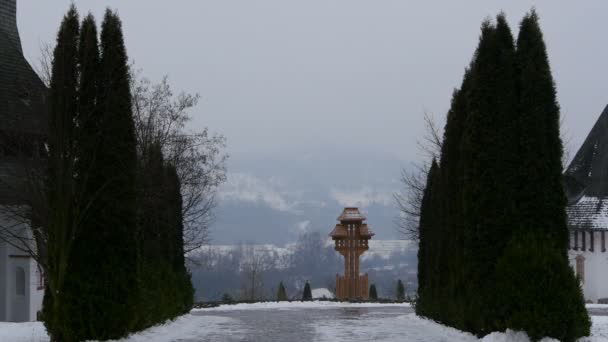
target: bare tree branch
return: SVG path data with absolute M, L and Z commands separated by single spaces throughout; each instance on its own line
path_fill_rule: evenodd
M 417 241 L 419 236 L 418 231 L 422 198 L 425 190 L 427 177 L 432 159 L 438 160 L 441 152 L 442 144 L 442 136 L 438 127 L 432 115 L 425 113 L 424 118 L 425 127 L 423 137 L 417 141 L 418 149 L 421 155 L 421 160 L 412 164 L 410 170 L 403 169 L 401 172 L 401 189 L 392 195 L 400 215 L 395 220 L 397 231 L 402 234 L 405 238 Z
M 133 99 L 133 109 L 139 156 L 144 162 L 148 156 L 150 146 L 157 143 L 161 146 L 167 161 L 175 166 L 181 183 L 183 206 L 184 232 L 184 250 L 186 254 L 204 245 L 209 239 L 209 226 L 213 223 L 217 188 L 226 178 L 225 163 L 228 157 L 223 152 L 225 145 L 225 139 L 222 135 L 211 135 L 206 127 L 198 131 L 186 130 L 186 125 L 191 119 L 188 112 L 196 106 L 200 98 L 198 94 L 174 94 L 166 76 L 157 85 L 141 76 L 141 71 L 133 71 L 131 81 L 131 88 Z

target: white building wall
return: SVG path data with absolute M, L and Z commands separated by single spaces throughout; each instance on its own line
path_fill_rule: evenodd
M 25 321 L 36 321 L 38 312 L 42 307 L 43 290 L 39 288 L 39 278 L 37 272 L 37 262 L 26 253 L 5 242 L 0 242 L 0 321 L 20 322 Z M 5 226 L 14 226 L 15 232 L 19 234 L 30 234 L 29 228 L 24 224 L 11 224 L 10 219 L 0 213 L 1 224 Z M 24 272 L 24 290 L 21 295 L 17 290 L 18 285 L 17 278 L 17 268 L 22 268 Z
M 600 231 L 590 232 L 585 232 L 585 248 L 583 251 L 583 235 L 579 230 L 578 235 L 578 243 L 575 247 L 575 240 L 573 231 L 570 238 L 569 261 L 576 273 L 576 258 L 581 255 L 584 259 L 584 275 L 581 280 L 582 289 L 586 300 L 596 303 L 599 299 L 608 299 L 608 251 L 603 251 L 603 249 Z M 605 246 L 608 250 L 608 231 L 605 231 Z M 593 252 L 591 249 L 591 234 L 593 234 Z
M 40 282 L 40 272 L 37 263 L 32 259 L 30 262 L 30 279 L 29 290 L 30 304 L 29 321 L 36 321 L 38 318 L 38 312 L 42 310 L 42 303 L 44 294 L 44 290 L 42 285 Z

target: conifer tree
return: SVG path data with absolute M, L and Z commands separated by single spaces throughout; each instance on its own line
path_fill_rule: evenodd
M 420 212 L 419 235 L 418 262 L 418 300 L 416 306 L 416 314 L 423 316 L 432 316 L 433 309 L 436 305 L 438 299 L 435 295 L 435 289 L 437 273 L 434 267 L 434 262 L 439 257 L 438 250 L 434 245 L 440 237 L 435 230 L 438 227 L 433 224 L 434 219 L 439 214 L 432 211 L 439 208 L 433 208 L 434 193 L 437 189 L 438 184 L 436 182 L 439 175 L 439 168 L 435 160 L 433 160 L 427 176 L 427 181 L 421 204 Z M 399 299 L 399 286 L 398 284 L 397 296 Z M 397 283 L 402 285 L 401 280 Z
M 193 304 L 194 290 L 191 280 L 191 276 L 186 267 L 184 253 L 184 239 L 183 232 L 184 228 L 183 221 L 183 203 L 181 191 L 181 185 L 177 171 L 174 165 L 168 164 L 165 169 L 167 188 L 167 204 L 169 220 L 169 227 L 168 225 L 170 239 L 168 242 L 171 246 L 172 269 L 177 279 L 177 284 L 179 303 L 178 310 L 172 318 L 190 311 Z
M 515 63 L 514 57 L 515 49 L 512 35 L 503 15 L 498 15 L 496 27 L 488 22 L 484 23 L 475 62 L 472 67 L 471 89 L 468 95 L 468 115 L 462 147 L 464 157 L 463 212 L 465 231 L 463 242 L 465 278 L 468 284 L 466 288 L 467 305 L 464 314 L 464 329 L 482 334 L 494 330 L 497 322 L 496 311 L 488 303 L 494 300 L 495 292 L 494 266 L 496 261 L 503 252 L 505 241 L 509 237 L 516 211 L 514 198 L 517 164 L 517 132 L 514 124 L 517 120 L 517 107 Z
M 76 9 L 73 5 L 64 17 L 57 35 L 57 43 L 53 54 L 52 75 L 50 89 L 50 99 L 48 176 L 47 180 L 49 207 L 49 214 L 47 230 L 47 276 L 43 312 L 45 325 L 50 335 L 54 340 L 69 341 L 75 340 L 69 324 L 65 324 L 70 318 L 65 308 L 69 301 L 70 294 L 65 292 L 65 283 L 74 281 L 73 277 L 79 276 L 69 271 L 70 260 L 76 231 L 76 223 L 73 217 L 74 205 L 73 201 L 74 147 L 74 121 L 77 114 L 78 58 L 78 41 L 80 25 Z
M 461 147 L 468 112 L 467 99 L 471 81 L 471 71 L 466 69 L 461 88 L 454 91 L 445 127 L 440 163 L 442 165 L 440 175 L 441 193 L 436 195 L 438 204 L 434 205 L 433 212 L 429 213 L 437 220 L 437 224 L 443 229 L 439 237 L 442 247 L 437 250 L 442 254 L 441 259 L 446 265 L 443 269 L 443 278 L 436 281 L 440 284 L 439 293 L 434 290 L 434 295 L 431 299 L 434 303 L 435 313 L 431 313 L 435 319 L 462 329 L 464 325 L 463 319 L 463 309 L 467 303 L 464 297 L 464 290 L 467 285 L 463 275 L 464 250 L 463 246 L 464 238 L 464 227 L 462 223 L 462 200 L 463 170 Z
M 66 280 L 64 293 L 69 300 L 65 308 L 65 312 L 69 319 L 64 322 L 64 326 L 69 326 L 74 336 L 79 339 L 87 338 L 90 334 L 88 317 L 92 313 L 89 308 L 88 298 L 95 295 L 90 286 L 95 280 L 95 269 L 90 266 L 98 261 L 90 256 L 91 246 L 97 245 L 97 233 L 86 221 L 87 209 L 88 204 L 92 204 L 92 199 L 85 195 L 92 190 L 87 188 L 88 176 L 94 149 L 95 137 L 97 131 L 86 118 L 94 116 L 97 94 L 97 83 L 99 64 L 99 54 L 96 24 L 93 16 L 89 14 L 82 22 L 78 44 L 78 56 L 77 63 L 79 78 L 77 112 L 73 137 L 74 149 L 73 201 L 74 209 L 72 213 L 73 219 L 78 221 L 77 232 L 71 252 L 69 272 L 71 276 Z
M 230 303 L 234 302 L 234 301 L 231 295 L 227 293 L 224 293 L 222 297 L 222 302 L 226 304 L 230 304 Z
M 117 15 L 108 10 L 104 18 L 101 35 L 101 54 L 97 102 L 95 115 L 98 132 L 95 151 L 87 151 L 95 156 L 94 167 L 89 169 L 87 187 L 91 191 L 84 196 L 92 203 L 86 219 L 88 229 L 95 232 L 97 237 L 95 248 L 90 248 L 87 258 L 96 265 L 94 279 L 90 285 L 89 309 L 95 312 L 96 320 L 91 320 L 86 339 L 113 339 L 121 337 L 132 331 L 137 323 L 138 275 L 136 185 L 136 164 L 135 141 L 131 104 L 128 64 L 120 20 Z
M 590 323 L 580 288 L 567 259 L 568 232 L 565 209 L 566 203 L 561 174 L 562 144 L 559 134 L 559 108 L 556 98 L 556 93 L 544 42 L 537 15 L 534 10 L 522 20 L 517 45 L 517 64 L 519 72 L 518 87 L 520 93 L 519 102 L 520 117 L 518 130 L 520 134 L 519 147 L 520 164 L 517 200 L 519 215 L 506 249 L 496 268 L 499 278 L 497 292 L 502 294 L 496 306 L 503 310 L 503 318 L 509 328 L 526 331 L 533 339 L 549 336 L 565 341 L 573 341 L 580 337 L 589 335 Z
M 303 293 L 302 298 L 303 301 L 310 301 L 313 299 L 312 296 L 311 288 L 309 283 L 308 280 L 305 284 Z
M 520 163 L 520 175 L 519 208 L 522 230 L 539 230 L 547 236 L 547 241 L 554 241 L 557 247 L 565 252 L 564 246 L 568 246 L 568 234 L 565 209 L 566 203 L 562 175 L 562 164 L 563 148 L 559 133 L 560 112 L 556 97 L 556 92 L 543 37 L 536 12 L 532 10 L 521 22 L 517 43 L 517 64 L 519 71 L 518 88 L 520 93 L 519 102 L 520 116 L 519 125 L 520 137 L 519 155 L 524 162 Z
M 396 292 L 396 297 L 397 301 L 404 301 L 405 299 L 405 288 L 403 283 L 400 278 L 397 283 Z
M 378 299 L 377 290 L 375 284 L 371 284 L 369 290 L 369 300 L 373 301 L 377 301 Z
M 286 291 L 282 281 L 279 284 L 277 292 L 277 301 L 286 301 L 287 299 Z

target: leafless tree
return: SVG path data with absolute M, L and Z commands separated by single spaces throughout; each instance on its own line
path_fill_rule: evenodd
M 36 63 L 32 66 L 46 87 L 50 87 L 50 83 L 52 74 L 52 63 L 53 57 L 54 45 L 46 42 L 40 42 L 39 49 L 40 55 Z
M 399 214 L 395 221 L 397 229 L 405 238 L 417 241 L 421 204 L 429 169 L 433 159 L 438 160 L 441 152 L 442 142 L 442 136 L 438 127 L 432 115 L 425 113 L 424 118 L 424 133 L 421 140 L 416 141 L 420 156 L 420 160 L 413 163 L 410 169 L 402 169 L 401 174 L 401 189 L 393 195 Z
M 184 250 L 186 254 L 202 246 L 209 238 L 209 226 L 212 222 L 217 188 L 225 180 L 227 155 L 223 153 L 225 146 L 225 137 L 212 134 L 205 128 L 197 130 L 187 130 L 186 125 L 191 119 L 188 112 L 196 106 L 200 98 L 198 94 L 182 94 L 174 95 L 166 77 L 156 84 L 141 76 L 141 72 L 133 72 L 132 79 L 133 111 L 140 157 L 145 158 L 149 146 L 157 142 L 162 146 L 166 159 L 176 167 L 182 185 L 184 229 Z M 0 204 L 0 211 L 5 218 L 0 224 L 0 239 L 32 257 L 44 268 L 46 255 L 45 248 L 48 237 L 44 228 L 48 218 L 48 201 L 45 184 L 46 170 L 46 146 L 42 140 L 33 145 L 31 139 L 3 133 L 0 137 L 4 145 L 10 144 L 14 155 L 9 157 L 10 167 L 3 167 L 0 171 L 0 185 L 15 196 L 11 202 Z M 40 46 L 40 57 L 35 68 L 43 83 L 48 86 L 51 78 L 52 60 L 54 45 L 43 42 Z M 16 123 L 13 132 L 27 131 L 26 127 L 21 127 Z M 29 227 L 25 232 L 22 227 Z
M 264 290 L 264 282 L 263 277 L 264 273 L 273 267 L 273 261 L 269 251 L 254 245 L 240 245 L 242 262 L 241 265 L 241 270 L 243 277 L 243 297 L 252 301 L 263 298 Z
M 0 169 L 0 190 L 2 197 L 0 204 L 0 240 L 35 259 L 43 269 L 46 261 L 46 242 L 48 238 L 48 232 L 43 229 L 48 215 L 48 203 L 46 189 L 44 184 L 46 168 L 46 153 L 43 140 L 38 136 L 31 136 L 19 123 L 15 123 L 13 130 L 0 132 L 0 140 L 2 159 L 2 165 Z
M 560 137 L 562 141 L 563 148 L 562 161 L 562 168 L 564 172 L 569 165 L 569 164 L 574 156 L 572 154 L 572 135 L 570 131 L 564 128 L 564 122 L 565 116 L 562 114 L 560 117 Z
M 209 227 L 213 220 L 213 212 L 216 202 L 216 192 L 218 187 L 226 178 L 225 162 L 228 156 L 223 152 L 225 146 L 225 137 L 211 134 L 207 128 L 196 130 L 187 130 L 186 125 L 191 119 L 189 111 L 196 107 L 200 98 L 198 94 L 179 93 L 175 96 L 166 76 L 157 84 L 141 76 L 141 72 L 132 72 L 132 83 L 133 109 L 139 156 L 145 160 L 149 147 L 156 143 L 161 146 L 166 159 L 176 167 L 182 186 L 184 230 L 184 249 L 186 254 L 204 245 L 209 239 Z

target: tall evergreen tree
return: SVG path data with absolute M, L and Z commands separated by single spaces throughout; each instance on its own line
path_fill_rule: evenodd
M 443 278 L 437 281 L 441 287 L 434 297 L 440 303 L 436 303 L 435 307 L 440 309 L 441 314 L 434 315 L 435 319 L 460 328 L 464 328 L 463 309 L 467 303 L 463 293 L 467 283 L 463 273 L 464 251 L 464 227 L 462 223 L 462 203 L 463 169 L 461 150 L 462 141 L 468 114 L 467 99 L 471 81 L 471 71 L 466 69 L 461 88 L 454 91 L 450 109 L 447 115 L 442 147 L 440 164 L 442 165 L 440 174 L 441 193 L 436 196 L 439 203 L 431 214 L 435 216 L 442 231 L 439 237 L 442 247 L 438 251 L 442 254 L 441 259 L 446 265 Z
M 404 301 L 405 299 L 405 288 L 403 283 L 401 279 L 399 279 L 397 283 L 396 292 L 396 299 L 399 301 Z
M 440 250 L 434 247 L 439 237 L 436 231 L 437 226 L 432 223 L 439 213 L 433 211 L 439 209 L 433 207 L 434 192 L 436 191 L 438 183 L 436 183 L 439 173 L 439 167 L 435 160 L 433 160 L 427 176 L 427 181 L 421 204 L 420 212 L 419 235 L 418 262 L 418 299 L 416 305 L 416 314 L 423 316 L 436 317 L 432 314 L 439 312 L 432 309 L 437 306 L 438 299 L 435 296 L 435 289 L 437 281 L 437 272 L 433 264 L 433 260 L 440 256 L 436 253 Z M 399 295 L 399 289 L 397 289 L 397 295 Z M 400 279 L 398 284 L 402 284 Z
M 375 284 L 371 284 L 369 290 L 369 300 L 373 301 L 377 301 L 378 300 L 378 296 L 377 291 Z
M 192 309 L 194 290 L 191 280 L 191 276 L 187 269 L 185 264 L 184 247 L 184 239 L 183 232 L 184 228 L 183 221 L 183 205 L 180 180 L 175 166 L 168 164 L 165 168 L 167 188 L 167 206 L 169 213 L 169 233 L 171 248 L 172 269 L 177 280 L 178 297 L 179 303 L 178 310 L 175 315 L 187 313 Z
M 90 256 L 91 246 L 97 245 L 97 234 L 86 221 L 87 202 L 91 204 L 91 199 L 82 195 L 91 190 L 86 188 L 92 157 L 91 151 L 94 151 L 94 143 L 97 129 L 91 127 L 85 117 L 92 116 L 96 105 L 97 89 L 97 74 L 99 66 L 99 54 L 96 24 L 93 16 L 89 14 L 82 22 L 79 40 L 78 55 L 78 65 L 79 80 L 76 122 L 73 136 L 75 165 L 73 193 L 73 219 L 78 222 L 77 229 L 74 240 L 74 245 L 71 251 L 69 272 L 71 276 L 66 280 L 64 294 L 68 300 L 65 307 L 67 317 L 63 326 L 69 326 L 74 338 L 83 339 L 90 335 L 89 328 L 89 315 L 93 314 L 88 308 L 88 297 L 94 294 L 90 286 L 95 280 L 95 269 L 90 266 L 98 261 Z
M 481 336 L 488 332 L 509 328 L 526 331 L 534 340 L 546 335 L 570 342 L 589 333 L 589 319 L 584 307 L 582 293 L 568 264 L 566 249 L 568 238 L 561 174 L 562 145 L 559 136 L 559 109 L 544 43 L 535 11 L 522 20 L 516 49 L 504 15 L 498 15 L 495 26 L 486 21 L 483 25 L 479 45 L 461 86 L 454 94 L 444 137 L 441 156 L 440 205 L 426 198 L 423 205 L 433 207 L 432 213 L 439 213 L 438 230 L 425 213 L 421 218 L 421 243 L 419 253 L 421 275 L 417 312 L 437 320 Z M 431 238 L 433 232 L 441 232 Z
M 117 15 L 108 10 L 104 18 L 101 35 L 101 56 L 98 81 L 97 107 L 94 115 L 98 141 L 95 142 L 96 149 L 88 152 L 94 156 L 94 167 L 89 168 L 87 188 L 90 191 L 82 196 L 91 203 L 86 220 L 88 229 L 96 234 L 96 248 L 90 248 L 87 258 L 96 265 L 94 279 L 90 285 L 89 309 L 97 319 L 90 321 L 85 337 L 89 339 L 113 339 L 121 337 L 132 331 L 137 323 L 138 277 L 136 215 L 136 164 L 135 141 L 131 104 L 128 63 L 120 20 Z
M 47 277 L 43 311 L 45 325 L 52 339 L 58 341 L 74 341 L 75 339 L 69 325 L 65 324 L 70 318 L 64 307 L 68 300 L 64 291 L 65 283 L 77 275 L 69 271 L 70 260 L 76 232 L 76 222 L 73 218 L 74 159 L 74 121 L 77 113 L 78 57 L 79 18 L 73 5 L 63 19 L 57 37 L 57 43 L 53 54 L 52 75 L 50 89 L 49 145 L 48 176 L 47 180 L 49 207 L 47 251 L 48 255 L 47 266 Z
M 309 283 L 308 280 L 305 284 L 303 292 L 302 299 L 304 301 L 310 301 L 313 299 L 312 296 L 311 288 Z
M 277 292 L 277 301 L 285 301 L 287 300 L 287 296 L 285 288 L 282 281 L 279 284 Z
M 520 163 L 517 202 L 519 215 L 506 249 L 495 270 L 500 278 L 498 290 L 502 295 L 497 305 L 504 311 L 502 315 L 507 327 L 527 331 L 530 336 L 536 339 L 547 336 L 570 342 L 589 333 L 590 323 L 584 304 L 581 290 L 567 259 L 568 232 L 565 209 L 566 203 L 561 174 L 562 144 L 559 134 L 559 108 L 556 98 L 556 93 L 543 38 L 536 12 L 532 11 L 521 22 L 517 45 L 517 63 L 519 74 L 518 84 L 520 117 L 518 122 Z
M 519 123 L 520 139 L 519 154 L 521 159 L 519 177 L 519 198 L 520 228 L 524 230 L 539 230 L 546 235 L 548 241 L 554 241 L 557 247 L 566 252 L 564 246 L 568 246 L 568 234 L 566 213 L 564 209 L 567 203 L 562 180 L 562 164 L 563 148 L 559 133 L 560 112 L 556 97 L 556 92 L 543 37 L 536 12 L 534 10 L 521 21 L 517 45 L 517 65 L 519 70 L 518 89 L 520 93 L 519 108 L 521 113 Z
M 494 272 L 495 263 L 503 251 L 505 242 L 510 234 L 516 209 L 514 198 L 515 178 L 517 167 L 517 132 L 513 124 L 517 121 L 517 104 L 515 64 L 514 56 L 515 52 L 513 37 L 503 15 L 498 16 L 496 26 L 484 23 L 475 62 L 472 66 L 471 90 L 468 95 L 468 107 L 469 111 L 462 148 L 462 152 L 464 156 L 463 215 L 465 225 L 464 244 L 464 276 L 468 283 L 467 306 L 464 315 L 464 329 L 482 334 L 495 330 L 496 310 L 486 304 L 494 300 L 495 294 L 493 289 L 495 285 Z

